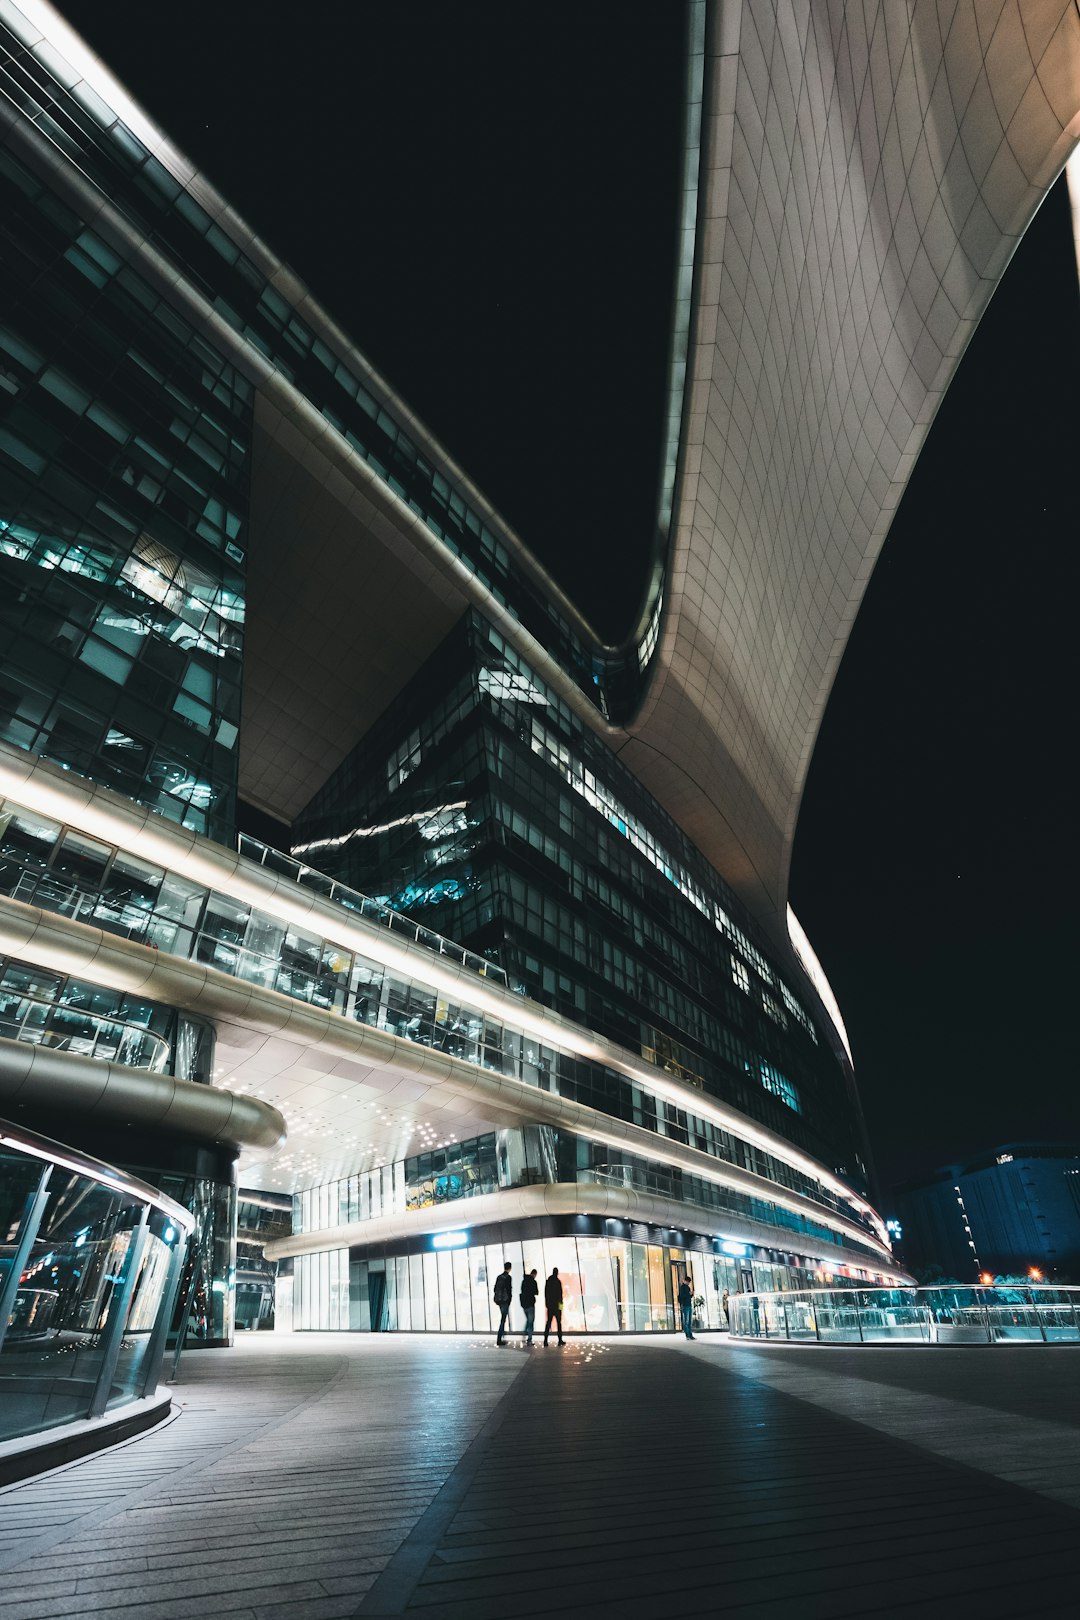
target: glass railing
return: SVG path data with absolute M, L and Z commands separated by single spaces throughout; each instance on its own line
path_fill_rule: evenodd
M 437 954 L 476 973 L 505 985 L 506 973 L 502 967 L 395 911 L 384 903 L 337 881 L 302 862 L 242 832 L 238 837 L 238 850 L 241 855 L 309 889 L 354 915 L 376 922 L 406 939 L 419 944 Z
M 191 1214 L 147 1185 L 82 1154 L 0 1121 L 0 1442 L 44 1432 L 81 1419 L 94 1418 L 154 1393 L 192 1221 Z
M 162 1073 L 169 1071 L 170 1042 L 139 1025 L 118 1020 L 70 1005 L 59 1005 L 49 999 L 24 993 L 8 993 L 0 988 L 0 1036 L 34 1044 Z
M 757 1339 L 843 1343 L 911 1342 L 929 1344 L 979 1344 L 1022 1341 L 1045 1343 L 1080 1340 L 1080 1286 L 1007 1285 L 981 1286 L 954 1285 L 931 1288 L 868 1289 L 857 1287 L 789 1292 L 733 1295 L 729 1302 L 731 1329 L 737 1335 Z

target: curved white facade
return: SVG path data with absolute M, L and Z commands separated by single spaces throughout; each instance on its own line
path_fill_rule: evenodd
M 1040 4 L 881 0 L 869 6 L 721 1 L 709 8 L 694 314 L 666 611 L 655 672 L 645 703 L 622 744 L 622 757 L 762 918 L 782 931 L 790 857 L 801 792 L 827 697 L 870 574 L 938 405 L 1017 242 L 1080 137 L 1080 14 L 1069 0 Z

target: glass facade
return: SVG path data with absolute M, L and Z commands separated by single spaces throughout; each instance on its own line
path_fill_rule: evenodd
M 0 727 L 0 736 L 102 781 L 203 833 L 231 837 L 235 814 L 252 387 L 142 276 L 10 149 L 0 145 L 0 310 Z
M 611 718 L 634 708 L 657 641 L 662 592 L 662 549 L 670 519 L 687 337 L 696 194 L 693 185 L 700 138 L 700 50 L 688 51 L 684 175 L 671 177 L 684 202 L 677 257 L 672 260 L 674 315 L 669 421 L 657 494 L 657 547 L 646 612 L 637 639 L 618 649 L 603 645 L 580 616 L 555 604 L 540 576 L 515 556 L 516 543 L 404 423 L 401 407 L 316 310 L 299 311 L 271 282 L 275 265 L 244 229 L 213 213 L 213 199 L 204 186 L 198 200 L 184 185 L 189 171 L 165 146 L 151 152 L 144 129 L 134 130 L 80 73 L 68 69 L 60 49 L 42 42 L 12 14 L 0 26 L 0 61 L 9 87 L 27 118 L 75 162 L 84 181 L 178 269 L 183 279 L 245 343 L 299 389 L 375 474 L 480 581 L 492 597 L 540 641 L 593 704 Z M 9 175 L 29 214 L 21 234 L 35 244 L 36 214 L 70 236 L 59 250 L 75 249 L 77 271 L 90 280 L 91 292 L 77 284 L 60 306 L 75 311 L 110 277 L 132 275 L 71 211 L 69 199 L 47 196 L 35 176 L 34 143 L 24 133 L 18 157 L 9 157 Z M 243 445 L 244 435 L 197 399 L 185 400 L 195 414 L 185 421 L 196 437 L 194 460 L 177 463 L 156 444 L 148 461 L 137 458 L 132 478 L 171 489 L 186 507 L 190 484 L 205 499 L 206 467 L 218 472 L 234 438 Z M 226 539 L 243 563 L 242 510 L 216 490 Z M 16 432 L 16 456 L 34 477 L 44 472 L 48 456 Z M 191 333 L 144 297 L 142 309 L 189 346 Z M 700 34 L 704 24 L 700 0 L 685 6 L 688 34 Z M 125 427 L 124 412 L 105 399 L 98 408 L 112 420 L 115 439 Z M 243 408 L 251 399 L 246 383 L 232 376 L 225 388 Z M 168 386 L 171 376 L 153 356 L 147 356 Z M 224 815 L 222 799 L 203 808 Z
M 568 1333 L 671 1332 L 678 1328 L 677 1290 L 684 1276 L 694 1289 L 694 1322 L 697 1330 L 726 1330 L 729 1301 L 741 1287 L 805 1288 L 814 1274 L 797 1256 L 749 1252 L 739 1258 L 718 1253 L 713 1243 L 636 1226 L 615 1237 L 604 1231 L 547 1231 L 557 1222 L 527 1222 L 528 1236 L 507 1227 L 479 1243 L 468 1230 L 418 1240 L 408 1253 L 333 1250 L 295 1258 L 293 1279 L 294 1325 L 301 1330 L 495 1332 L 500 1312 L 492 1301 L 492 1288 L 506 1261 L 511 1262 L 514 1286 L 510 1331 L 521 1333 L 524 1319 L 517 1297 L 522 1277 L 535 1267 L 541 1288 L 534 1331 L 539 1338 L 544 1326 L 543 1281 L 556 1267 L 564 1288 L 563 1327 Z M 434 1247 L 447 1239 L 462 1241 L 455 1247 Z M 579 1218 L 577 1226 L 601 1225 Z
M 186 1013 L 68 975 L 51 972 L 31 962 L 0 956 L 0 1035 L 4 1037 L 209 1084 L 213 1066 L 213 1029 L 209 1024 Z
M 830 1263 L 851 1262 L 875 1273 L 880 1259 L 868 1243 L 873 1229 L 865 1219 L 866 1245 L 763 1195 L 756 1196 L 588 1139 L 566 1130 L 539 1124 L 496 1131 L 470 1140 L 442 1144 L 408 1158 L 298 1193 L 294 1198 L 293 1231 L 308 1233 L 409 1211 L 418 1211 L 514 1187 L 575 1183 L 600 1188 L 626 1188 L 686 1206 L 686 1222 L 752 1221 L 835 1256 Z M 845 1206 L 841 1212 L 854 1223 L 856 1213 Z
M 294 1216 L 307 1232 L 543 1182 L 623 1188 L 685 1206 L 708 1231 L 735 1216 L 872 1264 L 877 1254 L 849 1073 L 833 1054 L 831 1032 L 793 962 L 779 962 L 722 879 L 602 742 L 479 614 L 471 612 L 304 811 L 288 856 L 245 837 L 242 857 L 320 896 L 298 923 L 201 882 L 19 804 L 0 803 L 0 894 L 392 1034 L 652 1133 L 659 1163 L 583 1134 L 536 1124 L 449 1144 L 416 1127 L 411 1157 L 302 1194 Z M 684 213 L 668 427 L 649 602 L 634 642 L 607 649 L 548 583 L 311 300 L 285 297 L 280 266 L 94 63 L 70 69 L 63 30 L 43 41 L 12 6 L 0 16 L 0 233 L 0 742 L 36 752 L 225 844 L 235 833 L 241 686 L 258 386 L 318 412 L 342 442 L 545 650 L 607 719 L 633 708 L 660 633 L 663 543 L 673 495 L 692 266 L 699 93 L 688 93 Z M 15 1037 L 208 1079 L 213 1041 L 198 1020 L 19 962 L 4 964 L 0 1018 Z M 394 1259 L 380 1284 L 377 1260 L 309 1256 L 294 1277 L 297 1325 L 479 1327 L 480 1259 L 435 1249 Z M 561 1253 L 578 1290 L 569 1325 L 651 1329 L 669 1325 L 672 1245 L 577 1230 L 543 1236 L 538 1264 Z M 235 1187 L 193 1150 L 188 1165 L 158 1160 L 157 1180 L 197 1215 L 184 1292 L 184 1329 L 206 1343 L 230 1339 L 236 1295 Z M 358 948 L 357 919 L 395 932 L 463 973 L 404 973 Z M 265 1321 L 266 1281 L 251 1239 L 243 1319 Z M 571 1022 L 547 1045 L 518 993 Z M 662 1143 L 697 1152 L 704 1175 L 666 1164 Z M 596 1058 L 597 1036 L 619 1049 L 607 1059 L 642 1075 L 634 1080 Z M 691 37 L 702 46 L 703 6 L 687 5 Z
M 0 1159 L 0 1441 L 37 1433 L 76 1420 L 99 1415 L 154 1392 L 190 1221 L 185 1211 L 108 1169 L 4 1123 Z
M 847 1076 L 813 1014 L 805 990 L 795 989 L 729 888 L 616 758 L 478 615 L 470 614 L 314 799 L 294 829 L 294 852 L 501 962 L 512 985 L 778 1132 L 858 1186 L 865 1183 L 864 1154 L 850 1106 Z M 619 1113 L 590 1076 L 560 1084 L 560 1091 Z

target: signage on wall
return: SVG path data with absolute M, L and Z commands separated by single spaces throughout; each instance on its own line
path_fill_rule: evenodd
M 733 1257 L 744 1257 L 748 1252 L 748 1244 L 730 1239 L 725 1239 L 721 1241 L 720 1247 L 723 1253 Z
M 456 1230 L 436 1233 L 432 1237 L 432 1248 L 437 1249 L 449 1249 L 467 1246 L 469 1236 L 468 1231 Z

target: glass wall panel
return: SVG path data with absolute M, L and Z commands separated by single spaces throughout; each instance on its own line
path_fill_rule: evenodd
M 490 1283 L 487 1262 L 487 1251 L 482 1246 L 474 1246 L 467 1250 L 469 1264 L 474 1328 L 478 1331 L 490 1330 L 493 1325 L 491 1317 L 491 1289 L 493 1285 L 493 1278 Z
M 410 1312 L 412 1330 L 423 1330 L 425 1323 L 423 1255 L 415 1254 L 408 1257 L 409 1276 Z
M 396 1274 L 396 1309 L 397 1313 L 396 1328 L 401 1331 L 409 1331 L 412 1327 L 412 1316 L 408 1257 L 398 1257 L 394 1263 Z
M 663 1248 L 657 1245 L 648 1245 L 648 1258 L 649 1299 L 651 1323 L 654 1330 L 671 1330 L 674 1323 L 674 1315 L 671 1300 L 671 1283 L 670 1270 Z
M 441 1322 L 439 1304 L 437 1256 L 433 1251 L 422 1255 L 423 1264 L 424 1301 L 426 1330 L 431 1331 L 441 1331 Z
M 152 1348 L 160 1356 L 171 1296 L 190 1222 L 186 1213 L 170 1202 L 156 1203 L 152 1191 L 122 1190 L 106 1183 L 91 1160 L 84 1172 L 59 1165 L 45 1156 L 52 1145 L 26 1134 L 24 1151 L 17 1128 L 4 1125 L 6 1141 L 0 1154 L 0 1289 L 7 1301 L 0 1337 L 0 1440 L 36 1433 L 154 1393 L 159 1369 L 149 1361 Z
M 437 1255 L 437 1269 L 439 1292 L 439 1324 L 442 1331 L 453 1332 L 456 1328 L 454 1279 L 453 1272 L 453 1257 L 450 1251 L 442 1250 Z
M 462 1249 L 452 1251 L 454 1297 L 455 1301 L 456 1323 L 458 1331 L 472 1331 L 473 1325 L 471 1285 L 468 1250 Z
M 582 1287 L 585 1327 L 592 1332 L 614 1332 L 620 1328 L 620 1318 L 608 1239 L 579 1237 L 576 1241 Z
M 563 1286 L 563 1331 L 582 1331 L 585 1326 L 585 1317 L 575 1239 L 569 1238 L 543 1238 L 545 1265 L 542 1276 L 539 1303 L 542 1308 L 544 1301 L 544 1282 L 551 1272 L 557 1266 Z M 546 1309 L 543 1316 L 546 1321 Z

